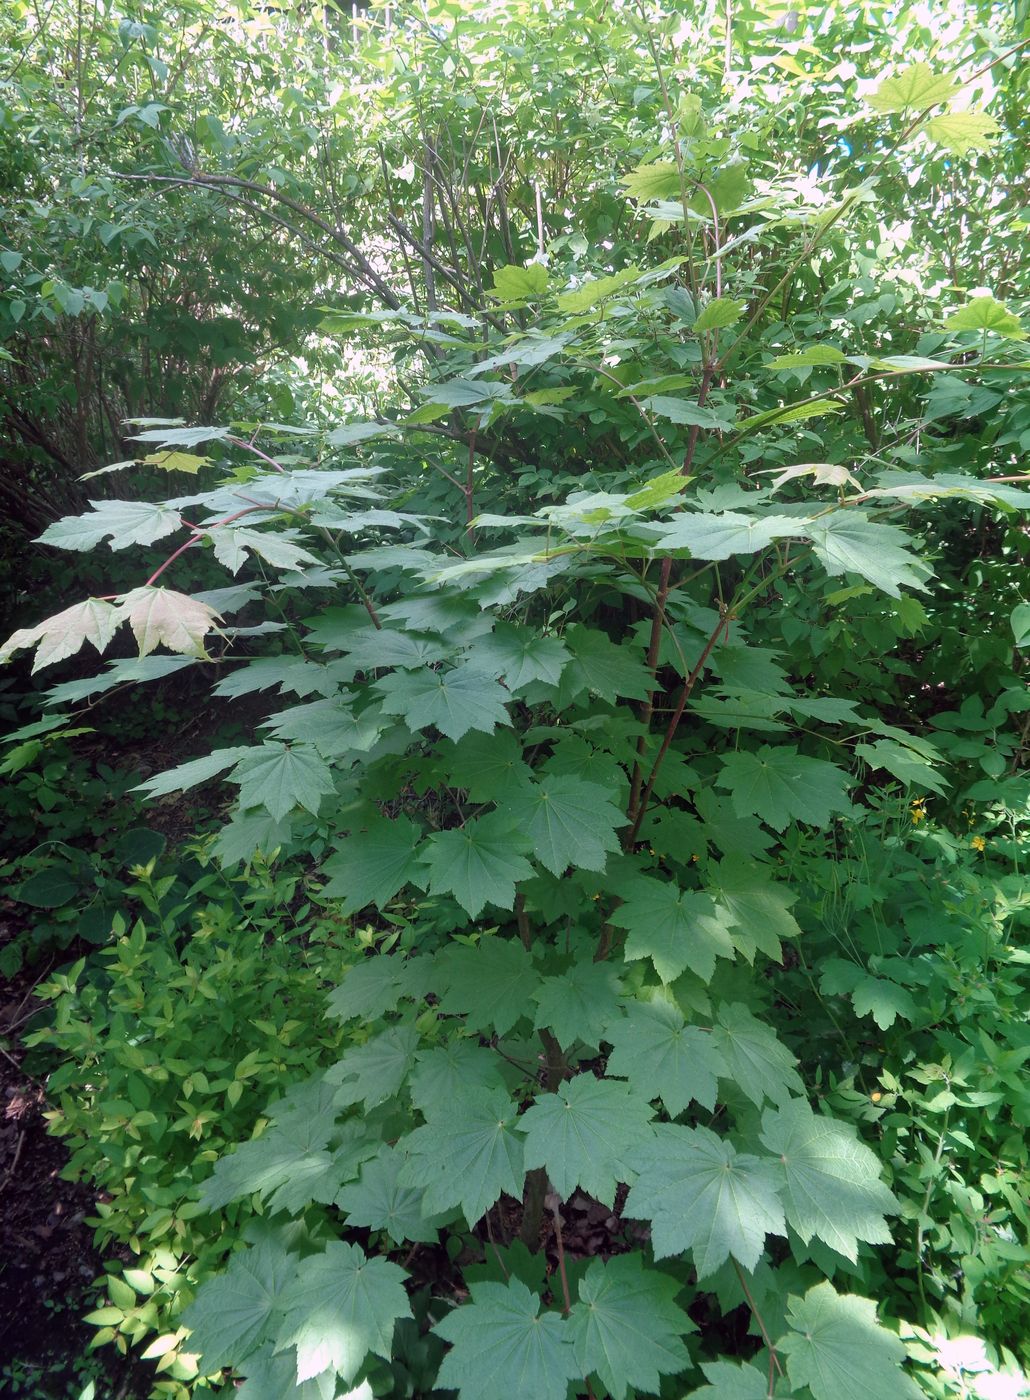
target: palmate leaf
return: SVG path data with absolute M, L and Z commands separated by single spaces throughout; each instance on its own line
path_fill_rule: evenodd
M 610 801 L 610 793 L 603 787 L 571 776 L 549 775 L 530 787 L 518 789 L 503 804 L 503 809 L 531 844 L 533 854 L 552 874 L 561 875 L 568 866 L 594 871 L 604 871 L 608 854 L 620 849 L 614 828 L 625 825 L 628 818 Z
M 777 831 L 783 831 L 794 819 L 817 826 L 828 826 L 835 812 L 845 814 L 851 811 L 846 789 L 852 784 L 847 774 L 835 765 L 799 754 L 795 746 L 764 746 L 756 751 L 744 750 L 722 756 L 723 769 L 716 786 L 729 790 L 734 811 L 740 817 L 755 815 Z
M 531 629 L 500 622 L 491 633 L 475 642 L 470 650 L 470 662 L 478 669 L 502 679 L 510 692 L 515 693 L 535 681 L 554 686 L 559 682 L 563 669 L 571 658 L 568 650 L 558 638 L 541 636 Z
M 965 155 L 974 150 L 990 149 L 992 140 L 999 134 L 998 122 L 986 112 L 966 111 L 945 113 L 928 121 L 925 130 L 930 137 L 948 150 L 959 155 Z
M 297 1258 L 267 1239 L 256 1246 L 233 1255 L 225 1272 L 206 1281 L 181 1319 L 184 1326 L 191 1330 L 187 1349 L 199 1354 L 200 1375 L 210 1375 L 244 1360 L 265 1340 L 275 1337 L 281 1315 L 282 1296 L 295 1274 Z
M 160 587 L 143 586 L 132 591 L 121 599 L 120 611 L 128 620 L 138 645 L 140 657 L 147 657 L 159 644 L 178 654 L 205 657 L 204 638 L 214 628 L 219 616 L 213 608 L 193 597 Z
M 777 1104 L 784 1104 L 793 1093 L 803 1093 L 804 1087 L 795 1067 L 797 1060 L 778 1039 L 772 1030 L 754 1017 L 746 1006 L 739 1002 L 720 1007 L 711 1038 L 714 1045 L 728 1066 L 729 1076 L 751 1102 L 760 1107 L 765 1099 Z
M 801 930 L 790 911 L 797 898 L 786 886 L 771 879 L 769 869 L 754 861 L 728 858 L 718 866 L 709 888 L 734 946 L 752 963 L 757 948 L 779 963 L 782 959 L 781 938 L 792 939 L 800 936 Z
M 728 1067 L 709 1033 L 687 1025 L 676 1004 L 660 1000 L 630 1003 L 624 1017 L 609 1023 L 605 1038 L 613 1046 L 606 1065 L 609 1076 L 627 1079 L 650 1099 L 660 1098 L 670 1116 L 676 1118 L 694 1099 L 710 1111 L 715 1108 L 718 1076 L 728 1075 Z
M 328 998 L 328 1014 L 345 1021 L 361 1017 L 367 1024 L 389 1011 L 395 1010 L 402 998 L 422 999 L 429 974 L 430 959 L 416 955 L 409 957 L 379 953 L 364 959 L 348 971 L 343 982 Z
M 421 831 L 406 817 L 391 819 L 376 816 L 368 819 L 363 830 L 354 832 L 339 841 L 334 852 L 324 863 L 323 870 L 330 878 L 323 891 L 325 897 L 342 900 L 342 912 L 349 915 L 373 904 L 382 909 L 408 882 L 423 886 L 425 882 L 424 872 L 416 857 L 416 849 L 421 838 Z
M 822 519 L 806 522 L 805 531 L 812 543 L 815 555 L 831 578 L 850 572 L 861 576 L 890 596 L 899 598 L 901 585 L 925 590 L 925 568 L 907 548 L 909 537 L 895 526 L 873 521 L 864 513 L 850 509 L 837 512 Z
M 919 111 L 946 102 L 958 92 L 958 85 L 951 76 L 937 73 L 925 62 L 917 62 L 904 69 L 899 73 L 884 80 L 868 98 L 869 105 L 879 112 L 884 114 Z
M 675 517 L 658 542 L 663 550 L 688 549 L 692 558 L 721 561 L 739 554 L 752 554 L 769 546 L 775 539 L 802 534 L 802 522 L 786 516 L 748 516 L 736 513 L 714 514 L 694 514 L 683 512 Z
M 519 1121 L 526 1134 L 525 1159 L 527 1168 L 544 1167 L 556 1191 L 566 1200 L 578 1187 L 613 1208 L 617 1184 L 633 1177 L 627 1160 L 653 1133 L 650 1122 L 654 1112 L 646 1097 L 626 1084 L 582 1073 L 561 1085 L 555 1093 L 539 1096 Z
M 604 632 L 575 623 L 566 630 L 563 640 L 574 657 L 563 672 L 559 688 L 559 709 L 567 704 L 585 689 L 605 700 L 613 702 L 619 697 L 643 699 L 648 692 L 649 673 L 643 663 L 641 654 L 612 642 Z
M 299 805 L 317 815 L 321 798 L 334 791 L 332 775 L 327 765 L 313 748 L 304 746 L 291 747 L 284 744 L 267 741 L 253 750 L 232 771 L 229 780 L 240 785 L 239 800 L 242 808 L 262 807 L 276 820 L 280 820 Z
M 991 296 L 974 297 L 965 305 L 950 315 L 944 322 L 945 329 L 956 331 L 970 331 L 982 334 L 988 332 L 1013 340 L 1026 339 L 1026 334 L 1018 317 L 1004 305 Z
M 33 628 L 17 630 L 0 648 L 0 664 L 7 661 L 16 650 L 36 646 L 36 653 L 32 668 L 32 674 L 76 654 L 85 642 L 89 642 L 99 654 L 104 652 L 123 616 L 120 610 L 105 600 L 91 598 L 62 611 Z
M 552 1030 L 562 1046 L 568 1049 L 578 1040 L 593 1048 L 599 1045 L 607 1025 L 620 1013 L 619 981 L 609 965 L 590 962 L 578 962 L 560 975 L 545 978 L 533 994 L 538 1006 L 534 1023 L 536 1029 L 545 1028 Z
M 338 1186 L 328 1145 L 335 1125 L 336 1110 L 331 1106 L 305 1118 L 302 1123 L 291 1122 L 288 1130 L 276 1127 L 270 1128 L 260 1137 L 242 1144 L 232 1153 L 219 1159 L 212 1175 L 202 1188 L 200 1202 L 205 1210 L 218 1210 L 235 1200 L 258 1193 L 266 1200 L 271 1209 L 300 1210 L 312 1200 L 331 1201 Z
M 808 1386 L 814 1400 L 917 1400 L 923 1392 L 903 1371 L 906 1349 L 898 1337 L 877 1323 L 875 1302 L 864 1298 L 838 1294 L 830 1282 L 825 1281 L 808 1290 L 803 1298 L 791 1297 L 786 1319 L 792 1330 L 778 1340 L 777 1350 L 786 1354 L 788 1376 L 793 1387 Z
M 287 1352 L 276 1353 L 270 1344 L 266 1344 L 234 1370 L 245 1380 L 234 1393 L 234 1400 L 373 1400 L 371 1390 L 364 1381 L 341 1397 L 338 1392 L 338 1380 L 334 1371 L 328 1371 L 298 1384 L 296 1380 L 296 1359 L 294 1354 Z
M 769 1378 L 749 1363 L 738 1364 L 721 1361 L 700 1365 L 708 1384 L 689 1392 L 689 1400 L 769 1400 Z
M 380 1257 L 367 1258 L 358 1246 L 335 1241 L 328 1244 L 323 1254 L 301 1259 L 295 1279 L 281 1298 L 285 1317 L 279 1336 L 279 1348 L 291 1345 L 297 1348 L 297 1381 L 305 1381 L 331 1368 L 347 1382 L 353 1379 L 370 1351 L 389 1360 L 396 1320 L 412 1316 L 403 1284 L 406 1275 L 400 1267 Z
M 189 761 L 152 777 L 137 785 L 132 791 L 142 791 L 152 798 L 190 789 L 217 776 L 247 756 L 252 751 L 244 746 L 216 750 L 200 758 Z
M 733 958 L 733 945 L 725 931 L 714 917 L 714 905 L 709 897 L 700 893 L 680 890 L 672 884 L 640 876 L 628 888 L 623 902 L 611 916 L 611 923 L 628 931 L 623 953 L 627 961 L 650 958 L 663 983 L 672 982 L 688 968 L 707 983 L 713 976 L 717 956 Z
M 522 748 L 517 737 L 506 731 L 496 731 L 491 735 L 473 732 L 466 735 L 445 758 L 449 781 L 454 786 L 465 790 L 473 802 L 494 802 L 510 796 L 513 791 L 528 786 L 532 777 L 531 769 L 522 761 Z
M 438 1377 L 439 1388 L 457 1390 L 460 1400 L 497 1400 L 499 1382 L 506 1400 L 565 1400 L 569 1382 L 579 1374 L 569 1322 L 553 1310 L 540 1314 L 540 1298 L 514 1276 L 507 1283 L 483 1282 L 470 1285 L 471 1301 L 451 1312 L 432 1329 L 452 1346 L 441 1365 Z
M 383 1230 L 399 1245 L 407 1242 L 435 1242 L 446 1215 L 427 1217 L 423 1214 L 423 1194 L 421 1190 L 400 1185 L 398 1180 L 399 1172 L 406 1159 L 398 1149 L 384 1146 L 376 1156 L 362 1165 L 359 1179 L 345 1185 L 338 1194 L 334 1203 L 348 1215 L 348 1225 Z
M 496 679 L 467 664 L 445 671 L 434 671 L 428 668 L 417 671 L 396 671 L 376 683 L 376 690 L 383 695 L 383 712 L 401 716 L 413 733 L 433 726 L 455 742 L 471 729 L 491 734 L 496 726 L 511 724 L 506 705 L 510 695 Z
M 429 838 L 418 855 L 425 868 L 431 894 L 452 894 L 471 917 L 476 918 L 487 903 L 493 903 L 504 909 L 512 909 L 515 896 L 515 882 L 533 876 L 533 868 L 518 851 L 526 848 L 526 838 L 516 830 L 508 814 L 492 813 L 485 817 L 471 819 L 463 827 L 436 833 Z
M 216 559 L 235 575 L 252 552 L 274 568 L 293 570 L 308 564 L 317 565 L 320 561 L 306 549 L 292 542 L 289 531 L 263 532 L 244 527 L 214 527 L 208 533 Z
M 854 1127 L 813 1113 L 806 1102 L 796 1099 L 778 1110 L 768 1110 L 763 1114 L 761 1142 L 777 1159 L 778 1189 L 785 1205 L 787 1220 L 806 1244 L 815 1236 L 852 1261 L 856 1259 L 858 1242 L 887 1243 L 892 1239 L 883 1214 L 897 1210 L 897 1201 L 880 1179 L 881 1162 L 858 1138 Z
M 339 1086 L 333 1101 L 342 1108 L 361 1102 L 369 1109 L 394 1096 L 402 1086 L 414 1062 L 414 1056 L 420 1042 L 418 1032 L 409 1026 L 395 1026 L 371 1038 L 364 1044 L 351 1047 L 325 1074 L 326 1083 Z
M 447 1104 L 432 1105 L 425 1124 L 400 1140 L 397 1145 L 408 1157 L 398 1176 L 399 1184 L 424 1190 L 423 1209 L 429 1214 L 460 1209 L 471 1228 L 503 1194 L 520 1198 L 525 1178 L 523 1141 L 516 1107 L 504 1089 L 464 1088 Z
M 760 1257 L 767 1233 L 786 1234 L 786 1224 L 772 1164 L 755 1156 L 737 1153 L 730 1144 L 705 1128 L 689 1128 L 674 1124 L 659 1124 L 653 1142 L 643 1146 L 631 1157 L 638 1176 L 627 1197 L 625 1211 L 634 1218 L 651 1220 L 654 1257 L 663 1258 L 691 1249 L 699 1279 L 711 1274 L 731 1255 L 751 1271 Z
M 79 516 L 69 516 L 56 521 L 46 529 L 37 542 L 78 551 L 92 550 L 106 538 L 114 551 L 136 544 L 145 545 L 153 543 L 182 527 L 182 521 L 178 511 L 163 504 L 135 501 L 105 500 L 90 503 L 92 512 Z
M 475 947 L 450 945 L 437 956 L 433 984 L 441 993 L 440 1009 L 443 1013 L 463 1016 L 467 1030 L 505 1035 L 520 1017 L 532 1014 L 532 999 L 540 980 L 528 951 L 517 941 L 491 936 L 483 938 Z
M 662 1374 L 675 1374 L 689 1365 L 690 1356 L 681 1339 L 684 1334 L 697 1330 L 694 1323 L 674 1301 L 682 1286 L 674 1279 L 653 1269 L 645 1270 L 640 1255 L 620 1255 L 605 1262 L 594 1260 L 579 1284 L 578 1299 L 569 1316 L 569 1327 L 580 1375 L 596 1374 L 614 1400 L 624 1400 L 631 1387 L 639 1393 L 658 1394 Z
M 500 1060 L 497 1054 L 472 1041 L 452 1038 L 438 1047 L 420 1052 L 416 1057 L 416 1066 L 410 1077 L 409 1085 L 412 1104 L 428 1118 L 449 1111 L 465 1089 L 505 1089 L 504 1081 L 499 1068 Z

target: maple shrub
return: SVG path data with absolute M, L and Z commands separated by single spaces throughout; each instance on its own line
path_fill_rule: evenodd
M 947 398 L 1018 390 L 1027 364 L 1019 315 L 986 291 L 935 298 L 894 283 L 883 323 L 845 314 L 859 295 L 879 296 L 865 244 L 904 149 L 963 163 L 990 149 L 995 118 L 955 99 L 970 79 L 916 63 L 886 76 L 851 113 L 877 134 L 861 167 L 822 187 L 752 169 L 746 111 L 678 94 L 656 55 L 654 148 L 624 173 L 618 201 L 633 224 L 613 257 L 563 238 L 546 259 L 498 265 L 474 308 L 327 313 L 323 331 L 396 348 L 422 370 L 417 405 L 332 425 L 136 423 L 141 451 L 197 473 L 195 489 L 160 502 L 107 498 L 45 530 L 45 544 L 77 551 L 162 546 L 127 593 L 85 600 L 11 637 L 3 654 L 35 646 L 37 669 L 110 644 L 126 622 L 140 655 L 55 687 L 35 734 L 72 725 L 77 704 L 188 667 L 211 670 L 223 698 L 277 691 L 255 742 L 216 750 L 146 781 L 151 798 L 220 780 L 235 796 L 212 851 L 227 868 L 275 858 L 302 863 L 307 894 L 353 924 L 352 964 L 326 1008 L 353 1040 L 339 1061 L 289 1090 L 196 1187 L 189 1216 L 248 1208 L 246 1230 L 225 1271 L 177 1295 L 187 1306 L 158 1347 L 165 1394 L 241 1378 L 241 1400 L 458 1392 L 460 1400 L 699 1395 L 707 1400 L 888 1400 L 959 1393 L 934 1359 L 947 1316 L 978 1332 L 982 1371 L 1014 1377 L 1025 1306 L 1025 1087 L 1019 1088 L 1020 927 L 1018 738 L 1028 606 L 1001 589 L 983 692 L 926 738 L 915 637 L 950 638 L 948 611 L 962 603 L 947 543 L 982 522 L 1000 557 L 1018 557 L 1029 496 L 1013 470 L 955 455 Z M 959 822 L 961 801 L 981 804 L 985 832 L 1009 828 L 986 876 L 966 835 L 923 820 L 934 796 Z M 929 1204 L 942 1154 L 954 1140 L 977 1166 L 948 1220 Z M 202 552 L 225 571 L 224 586 L 195 592 L 176 584 Z M 974 963 L 983 1011 L 993 1030 L 978 1041 Z M 766 160 L 773 127 L 754 115 Z

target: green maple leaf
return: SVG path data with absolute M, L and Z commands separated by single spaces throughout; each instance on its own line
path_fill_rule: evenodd
M 475 642 L 470 649 L 470 664 L 493 676 L 503 679 L 508 690 L 513 694 L 535 682 L 557 686 L 565 666 L 571 658 L 568 650 L 558 638 L 541 636 L 536 631 L 501 622 L 493 632 Z
M 599 1046 L 607 1024 L 619 1013 L 619 982 L 611 968 L 603 964 L 584 962 L 575 964 L 562 974 L 544 979 L 533 995 L 538 1004 L 534 1025 L 537 1029 L 546 1028 L 551 1029 L 563 1047 L 569 1048 L 578 1040 L 591 1047 Z
M 153 776 L 137 786 L 133 791 L 145 791 L 149 797 L 163 796 L 173 792 L 185 791 L 216 776 L 252 753 L 250 747 L 234 747 L 217 750 L 200 758 L 192 760 Z
M 800 936 L 801 930 L 789 910 L 798 898 L 787 887 L 772 880 L 767 867 L 756 862 L 729 858 L 720 864 L 709 889 L 724 918 L 733 945 L 752 963 L 757 948 L 777 962 L 782 962 L 781 938 L 791 939 Z
M 272 1126 L 259 1137 L 238 1146 L 235 1151 L 219 1160 L 210 1179 L 201 1188 L 200 1203 L 205 1210 L 218 1210 L 235 1200 L 257 1193 L 265 1199 L 271 1209 L 300 1210 L 312 1200 L 330 1201 L 335 1193 L 333 1158 L 327 1147 L 335 1127 L 336 1111 L 330 1104 L 286 1129 Z
M 713 976 L 717 956 L 732 958 L 734 954 L 732 942 L 714 918 L 714 905 L 707 895 L 679 890 L 674 884 L 642 877 L 634 880 L 628 889 L 623 903 L 611 916 L 611 923 L 628 931 L 623 953 L 627 961 L 650 957 L 663 983 L 673 982 L 688 967 L 706 982 Z
M 291 1354 L 275 1352 L 270 1344 L 266 1344 L 233 1369 L 245 1380 L 234 1392 L 234 1400 L 335 1400 L 338 1388 L 336 1374 L 330 1370 L 300 1384 L 296 1383 L 296 1358 Z M 363 1394 L 360 1389 L 350 1392 L 342 1400 L 370 1400 L 367 1393 Z
M 558 708 L 563 708 L 584 689 L 612 703 L 620 696 L 642 699 L 648 692 L 649 673 L 637 652 L 615 644 L 600 630 L 575 624 L 568 628 L 563 639 L 574 658 L 565 668 L 559 688 Z
M 806 1244 L 815 1236 L 852 1261 L 856 1259 L 858 1242 L 889 1243 L 891 1236 L 883 1214 L 898 1210 L 895 1198 L 880 1179 L 881 1164 L 875 1153 L 860 1141 L 853 1126 L 814 1114 L 805 1101 L 795 1100 L 778 1110 L 768 1110 L 763 1114 L 761 1140 L 765 1147 L 778 1158 L 779 1192 L 785 1204 L 787 1219 Z
M 694 1026 L 687 1026 L 677 1005 L 661 1000 L 648 1003 L 636 1002 L 628 1005 L 625 1017 L 609 1023 L 604 1037 L 613 1047 L 607 1063 L 607 1074 L 617 1078 L 626 1078 L 651 1098 L 660 1098 L 671 1117 L 678 1117 L 694 1099 L 711 1112 L 715 1107 L 717 1092 L 717 1076 L 727 1076 L 728 1068 L 711 1035 Z
M 774 539 L 801 534 L 799 520 L 783 516 L 749 516 L 737 513 L 709 514 L 680 512 L 668 526 L 658 543 L 663 550 L 687 549 L 693 558 L 717 561 L 726 560 L 735 555 L 755 553 L 768 547 Z
M 473 802 L 494 802 L 510 795 L 513 790 L 527 786 L 531 780 L 531 771 L 522 759 L 522 749 L 518 739 L 506 730 L 489 735 L 472 732 L 459 741 L 452 754 L 445 755 L 446 771 L 451 785 L 466 791 Z
M 518 941 L 488 935 L 474 947 L 453 945 L 444 949 L 437 959 L 434 984 L 441 992 L 440 1011 L 464 1017 L 467 1029 L 506 1034 L 521 1016 L 530 1014 L 532 998 L 540 982 L 530 954 Z
M 278 1341 L 279 1348 L 297 1346 L 297 1382 L 312 1378 L 331 1368 L 347 1382 L 354 1378 L 370 1351 L 389 1360 L 396 1320 L 412 1316 L 403 1284 L 406 1275 L 400 1267 L 380 1257 L 367 1258 L 358 1246 L 335 1241 L 328 1244 L 322 1254 L 301 1259 L 295 1279 L 281 1300 L 286 1315 Z
M 350 661 L 359 671 L 366 672 L 394 667 L 405 670 L 430 666 L 442 660 L 448 651 L 438 638 L 392 628 L 378 628 L 366 626 L 350 633 L 340 645 L 340 649 L 346 652 Z
M 437 1242 L 439 1225 L 445 1220 L 445 1216 L 426 1217 L 423 1212 L 423 1191 L 400 1184 L 398 1178 L 406 1157 L 397 1149 L 385 1145 L 375 1156 L 362 1165 L 359 1179 L 346 1184 L 336 1196 L 335 1204 L 348 1215 L 348 1224 L 384 1231 L 399 1245 L 408 1241 Z
M 463 1088 L 448 1104 L 432 1105 L 425 1124 L 400 1140 L 398 1146 L 409 1158 L 398 1174 L 399 1184 L 424 1190 L 423 1208 L 429 1215 L 460 1208 L 471 1228 L 503 1194 L 521 1198 L 525 1175 L 523 1143 L 516 1107 L 504 1089 Z
M 930 790 L 942 795 L 946 792 L 949 783 L 937 773 L 934 765 L 908 745 L 889 739 L 879 739 L 872 743 L 860 743 L 855 746 L 855 753 L 875 770 L 885 770 L 907 786 L 912 785 Z
M 325 897 L 342 899 L 342 911 L 347 915 L 372 904 L 382 908 L 407 884 L 425 885 L 425 876 L 415 854 L 422 832 L 406 817 L 391 819 L 377 816 L 367 820 L 362 831 L 355 831 L 341 840 L 324 864 L 324 872 L 331 877 L 322 892 Z
M 214 627 L 219 615 L 214 609 L 196 598 L 160 587 L 144 586 L 133 590 L 120 600 L 120 611 L 128 620 L 138 645 L 140 657 L 148 656 L 158 645 L 163 645 L 173 652 L 190 656 L 205 657 L 204 638 Z
M 341 1108 L 361 1102 L 369 1109 L 397 1094 L 414 1063 L 414 1056 L 420 1042 L 419 1033 L 410 1026 L 394 1026 L 374 1037 L 364 1044 L 350 1048 L 339 1060 L 326 1071 L 325 1079 L 328 1084 L 339 1085 L 333 1101 Z
M 447 671 L 424 670 L 395 672 L 376 683 L 376 690 L 383 695 L 384 713 L 401 715 L 411 731 L 417 732 L 432 726 L 455 742 L 471 729 L 492 733 L 496 725 L 509 725 L 510 720 L 506 707 L 509 694 L 496 679 L 469 665 L 462 665 Z
M 360 1017 L 367 1022 L 373 1021 L 388 1011 L 396 1010 L 399 1001 L 406 998 L 421 999 L 427 978 L 430 960 L 417 955 L 407 958 L 398 955 L 381 953 L 365 958 L 346 973 L 344 981 L 328 998 L 328 1014 L 344 1021 Z
M 949 316 L 943 324 L 946 329 L 957 331 L 990 332 L 1009 339 L 1020 340 L 1027 338 L 1018 317 L 990 295 L 971 299 L 967 304 Z
M 504 1089 L 504 1081 L 499 1068 L 499 1057 L 473 1041 L 451 1038 L 444 1044 L 416 1055 L 416 1066 L 410 1077 L 410 1092 L 413 1105 L 428 1118 L 449 1109 L 465 1088 Z
M 334 698 L 325 698 L 278 712 L 262 722 L 262 727 L 270 729 L 278 740 L 311 744 L 324 758 L 336 758 L 347 754 L 368 752 L 379 739 L 385 724 L 378 706 L 373 705 L 357 714 Z
M 452 1346 L 441 1365 L 437 1381 L 439 1388 L 457 1390 L 461 1400 L 497 1400 L 499 1383 L 506 1400 L 566 1400 L 569 1382 L 579 1374 L 568 1322 L 555 1312 L 539 1313 L 540 1299 L 514 1276 L 506 1283 L 484 1282 L 471 1285 L 471 1302 L 452 1311 L 432 1329 Z
M 898 1337 L 877 1323 L 875 1302 L 861 1297 L 838 1294 L 827 1280 L 808 1290 L 803 1298 L 791 1297 L 786 1318 L 792 1330 L 776 1342 L 777 1351 L 786 1354 L 789 1379 L 793 1387 L 808 1386 L 814 1400 L 917 1400 L 923 1393 L 902 1369 L 907 1351 Z
M 204 1283 L 180 1321 L 190 1329 L 189 1350 L 198 1353 L 201 1374 L 210 1374 L 243 1361 L 262 1341 L 273 1337 L 281 1314 L 281 1299 L 295 1272 L 296 1258 L 268 1240 L 234 1255 L 225 1271 Z
M 720 1007 L 716 1025 L 712 1033 L 713 1044 L 727 1064 L 730 1077 L 753 1104 L 760 1107 L 766 1098 L 777 1105 L 786 1102 L 792 1093 L 802 1093 L 805 1087 L 795 1069 L 796 1059 L 770 1028 L 755 1018 L 744 1004 L 734 1003 Z
M 612 1207 L 617 1184 L 632 1177 L 626 1161 L 642 1141 L 650 1138 L 653 1110 L 647 1099 L 622 1082 L 598 1079 L 584 1072 L 561 1085 L 555 1093 L 538 1097 L 519 1121 L 526 1134 L 525 1157 L 526 1167 L 544 1167 L 555 1189 L 566 1200 L 578 1187 Z
M 846 793 L 851 781 L 845 772 L 832 764 L 799 754 L 795 746 L 765 746 L 757 751 L 746 750 L 722 756 L 723 772 L 717 780 L 718 786 L 729 790 L 734 811 L 740 817 L 756 815 L 777 831 L 782 831 L 795 819 L 817 826 L 828 826 L 835 811 L 845 814 L 852 810 Z
M 521 832 L 531 843 L 533 854 L 552 874 L 561 875 L 569 865 L 593 871 L 604 871 L 608 854 L 620 848 L 614 829 L 626 824 L 627 818 L 612 803 L 608 789 L 572 776 L 549 775 L 530 787 L 516 791 L 504 804 L 504 809 Z
M 114 551 L 135 544 L 151 544 L 183 526 L 178 511 L 162 504 L 139 501 L 106 500 L 90 503 L 92 512 L 79 516 L 63 517 L 49 526 L 39 538 L 37 542 L 77 551 L 93 550 L 105 537 Z
M 690 1400 L 769 1400 L 769 1378 L 747 1362 L 739 1365 L 729 1362 L 717 1362 L 700 1365 L 708 1384 L 690 1392 Z
M 806 524 L 805 531 L 813 545 L 815 554 L 831 578 L 847 573 L 857 574 L 891 596 L 899 598 L 901 584 L 918 589 L 926 589 L 918 559 L 904 547 L 909 544 L 909 537 L 896 526 L 870 520 L 864 513 L 849 509 Z
M 288 746 L 271 741 L 249 751 L 233 770 L 228 780 L 240 785 L 239 801 L 242 808 L 263 807 L 277 822 L 299 805 L 317 815 L 321 797 L 334 792 L 332 774 L 324 761 L 312 748 Z
M 684 1334 L 696 1330 L 694 1323 L 674 1301 L 682 1286 L 675 1280 L 655 1270 L 645 1270 L 640 1255 L 620 1255 L 605 1262 L 594 1260 L 579 1284 L 578 1299 L 569 1316 L 569 1328 L 581 1375 L 596 1374 L 614 1400 L 624 1400 L 630 1389 L 657 1395 L 663 1374 L 674 1374 L 686 1368 L 691 1358 L 681 1339 Z
M 494 813 L 467 822 L 463 827 L 432 834 L 418 856 L 428 872 L 429 889 L 432 894 L 451 894 L 472 918 L 476 918 L 488 902 L 505 909 L 514 907 L 515 882 L 533 876 L 533 868 L 517 850 L 525 847 L 525 840 L 513 830 L 510 818 Z
M 737 1153 L 731 1145 L 707 1129 L 662 1123 L 655 1129 L 655 1139 L 632 1156 L 639 1177 L 630 1190 L 624 1211 L 634 1218 L 651 1220 L 655 1258 L 669 1257 L 691 1248 L 699 1279 L 713 1272 L 731 1255 L 750 1272 L 761 1256 L 767 1233 L 786 1234 L 786 1224 L 772 1165 L 755 1156 Z

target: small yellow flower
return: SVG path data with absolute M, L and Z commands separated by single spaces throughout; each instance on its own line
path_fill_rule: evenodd
M 910 811 L 912 823 L 917 825 L 926 819 L 925 799 L 916 799 L 910 805 Z
M 879 1102 L 882 1098 L 882 1093 L 879 1091 L 875 1091 L 870 1094 L 870 1099 L 874 1104 Z
M 980 852 L 984 852 L 986 845 L 986 841 L 984 837 L 980 835 L 972 836 L 971 843 L 972 848 Z

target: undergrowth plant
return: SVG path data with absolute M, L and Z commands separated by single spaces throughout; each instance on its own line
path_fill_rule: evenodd
M 327 1014 L 353 1041 L 332 1066 L 289 1088 L 216 1164 L 175 1218 L 255 1211 L 229 1262 L 150 1349 L 166 1370 L 156 1392 L 180 1395 L 187 1376 L 242 1378 L 241 1400 L 458 1392 L 460 1400 L 699 1395 L 707 1400 L 897 1400 L 920 1394 L 1017 1394 L 1026 1243 L 1025 953 L 1026 901 L 1020 881 L 1026 604 L 1012 598 L 980 692 L 929 737 L 916 653 L 949 640 L 950 543 L 986 523 L 1000 552 L 1023 548 L 1019 470 L 968 470 L 951 458 L 948 402 L 986 382 L 1014 392 L 1027 368 L 1020 317 L 990 294 L 909 299 L 887 333 L 848 313 L 873 278 L 856 249 L 876 217 L 877 178 L 903 142 L 939 143 L 958 161 L 991 140 L 992 117 L 954 104 L 959 81 L 920 62 L 882 80 L 865 109 L 882 154 L 843 190 L 759 177 L 731 113 L 669 89 L 656 51 L 665 146 L 624 176 L 642 235 L 632 256 L 499 265 L 475 310 L 330 314 L 327 333 L 407 335 L 424 362 L 420 406 L 318 431 L 281 425 L 137 423 L 139 441 L 205 476 L 193 490 L 161 502 L 105 500 L 48 528 L 44 543 L 79 550 L 166 544 L 127 593 L 83 601 L 9 639 L 45 667 L 130 627 L 140 656 L 51 691 L 55 726 L 107 689 L 217 662 L 217 695 L 278 694 L 258 742 L 218 749 L 143 784 L 152 797 L 221 779 L 236 795 L 212 854 L 227 867 L 282 857 L 301 862 L 309 894 L 360 927 Z M 173 584 L 201 551 L 226 569 L 225 587 L 195 593 Z M 131 1338 L 150 1320 L 130 1275 L 105 1326 L 137 1310 Z M 965 1367 L 943 1350 L 956 1320 L 981 1348 Z M 979 1171 L 975 1184 L 947 1174 L 956 1149 Z M 143 1138 L 156 1110 L 128 1099 Z M 143 958 L 146 940 L 134 933 L 116 957 Z

